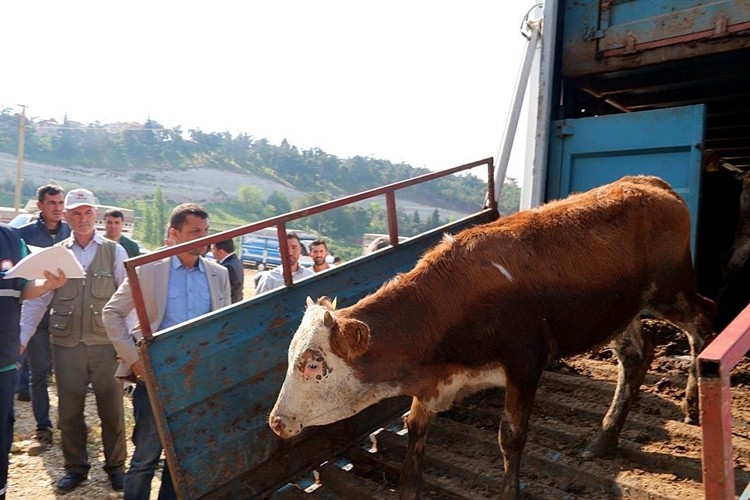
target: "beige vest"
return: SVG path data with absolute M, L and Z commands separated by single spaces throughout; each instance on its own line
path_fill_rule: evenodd
M 65 347 L 74 347 L 80 343 L 91 345 L 111 344 L 102 321 L 102 309 L 116 290 L 114 275 L 114 269 L 116 242 L 104 241 L 98 248 L 93 260 L 86 273 L 86 277 L 81 279 L 69 279 L 64 286 L 56 290 L 51 306 L 49 329 L 51 343 Z

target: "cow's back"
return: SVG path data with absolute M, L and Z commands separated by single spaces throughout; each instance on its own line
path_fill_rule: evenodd
M 432 303 L 441 314 L 425 322 L 434 336 L 442 337 L 435 350 L 469 365 L 481 365 L 489 360 L 514 356 L 513 350 L 521 351 L 535 345 L 544 346 L 556 356 L 575 354 L 607 341 L 622 330 L 641 311 L 655 291 L 672 298 L 678 290 L 695 291 L 689 252 L 690 230 L 689 214 L 684 202 L 667 183 L 656 177 L 637 176 L 624 178 L 614 183 L 500 219 L 492 223 L 467 230 L 445 241 L 426 254 L 414 270 L 400 278 L 393 286 L 418 290 L 420 304 Z M 440 335 L 440 321 L 447 329 Z

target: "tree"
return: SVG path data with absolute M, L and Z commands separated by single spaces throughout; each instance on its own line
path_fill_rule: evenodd
M 154 193 L 154 198 L 152 207 L 155 227 L 155 231 L 160 234 L 167 226 L 167 211 L 160 187 L 157 187 Z
M 441 225 L 440 217 L 438 209 L 434 209 L 431 215 L 428 219 L 425 224 L 425 230 L 433 229 Z
M 258 187 L 245 184 L 242 184 L 237 191 L 237 199 L 238 207 L 246 220 L 255 220 L 263 218 L 265 206 L 262 192 Z
M 503 186 L 499 202 L 499 210 L 501 214 L 511 214 L 517 212 L 520 206 L 520 202 L 521 190 L 514 178 L 507 178 Z
M 156 247 L 163 245 L 163 234 L 157 236 L 156 226 L 155 225 L 153 211 L 153 207 L 145 206 L 143 210 L 143 239 L 149 246 Z
M 284 194 L 277 191 L 273 191 L 266 200 L 267 208 L 272 211 L 272 215 L 278 215 L 289 212 L 293 209 L 288 198 Z
M 331 200 L 332 198 L 330 194 L 325 192 L 314 192 L 298 198 L 294 203 L 294 209 L 297 210 L 327 202 Z M 322 232 L 323 224 L 328 214 L 316 214 L 303 219 L 303 223 L 304 223 L 313 230 L 319 233 Z
M 81 131 L 76 129 L 76 123 L 69 121 L 67 115 L 64 118 L 62 126 L 58 132 L 58 138 L 56 146 L 56 152 L 59 158 L 67 162 L 74 161 L 78 159 L 81 148 Z

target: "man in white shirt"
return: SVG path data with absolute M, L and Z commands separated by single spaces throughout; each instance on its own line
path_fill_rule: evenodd
M 330 266 L 327 261 L 327 258 L 329 254 L 326 242 L 321 239 L 317 239 L 310 244 L 310 257 L 312 258 L 313 262 L 312 270 L 317 273 L 330 268 Z
M 288 233 L 287 240 L 288 252 L 286 258 L 292 274 L 293 283 L 316 273 L 310 269 L 299 265 L 299 260 L 302 254 L 302 244 L 297 234 L 293 233 Z M 258 283 L 256 290 L 256 295 L 282 286 L 284 285 L 283 266 L 280 265 L 269 272 L 263 274 Z

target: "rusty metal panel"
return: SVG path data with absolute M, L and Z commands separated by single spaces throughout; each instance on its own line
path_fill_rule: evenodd
M 718 0 L 711 2 L 696 0 L 674 0 L 667 2 L 656 0 L 571 0 L 564 2 L 563 52 L 562 71 L 566 77 L 584 75 L 635 68 L 645 65 L 687 59 L 698 56 L 718 53 L 750 46 L 750 0 Z
M 702 469 L 706 498 L 715 499 L 735 499 L 734 482 L 734 467 L 732 437 L 731 392 L 731 371 L 750 348 L 750 306 L 748 306 L 698 355 L 699 378 L 700 416 L 702 436 Z
M 385 250 L 349 262 L 325 273 L 231 306 L 157 334 L 141 348 L 141 355 L 146 365 L 150 396 L 176 488 L 181 498 L 244 498 L 267 494 L 286 483 L 286 478 L 320 464 L 359 437 L 406 407 L 405 400 L 391 400 L 340 423 L 309 430 L 291 441 L 282 441 L 273 434 L 267 424 L 267 418 L 285 376 L 288 344 L 302 317 L 307 296 L 316 297 L 324 295 L 337 298 L 342 308 L 375 290 L 394 274 L 410 269 L 425 250 L 436 243 L 444 232 L 455 232 L 463 228 L 494 219 L 497 212 L 488 209 Z

